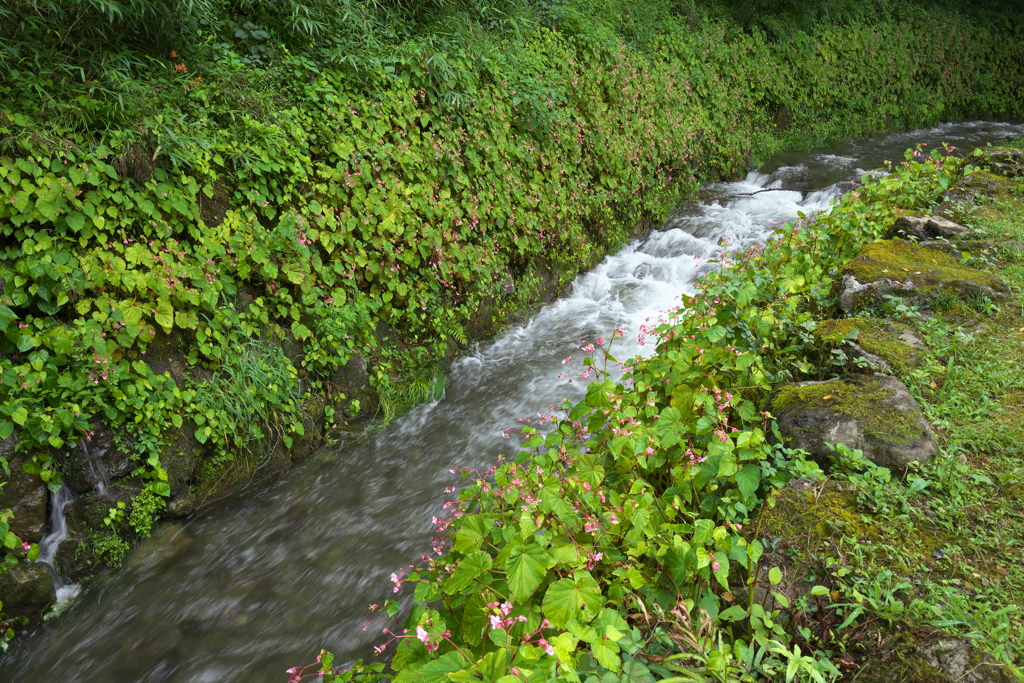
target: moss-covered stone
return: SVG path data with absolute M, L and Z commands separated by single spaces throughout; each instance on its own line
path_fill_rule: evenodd
M 936 455 L 937 447 L 932 432 L 917 403 L 899 380 L 891 376 L 848 375 L 824 382 L 787 383 L 777 387 L 770 402 L 770 409 L 777 419 L 781 435 L 793 446 L 806 450 L 821 465 L 828 466 L 831 452 L 830 447 L 842 443 L 851 448 L 862 450 L 865 457 L 878 465 L 902 472 L 911 462 L 926 462 Z
M 829 480 L 799 480 L 773 492 L 762 513 L 761 533 L 769 538 L 778 540 L 787 551 L 792 563 L 798 567 L 808 567 L 811 556 L 828 554 L 832 552 L 831 542 L 843 534 L 873 540 L 879 536 L 878 526 L 866 522 L 858 510 L 854 491 L 844 489 L 839 483 Z
M 991 148 L 981 148 L 983 155 L 983 163 L 989 167 L 991 171 L 999 175 L 1011 178 L 1024 177 L 1024 149 L 1009 147 L 993 147 Z
M 879 410 L 879 403 L 890 395 L 885 388 L 870 386 L 870 382 L 861 384 L 849 378 L 843 380 L 785 385 L 781 388 L 772 404 L 773 410 L 781 412 L 796 405 L 811 409 L 825 408 L 834 413 L 861 421 L 866 434 L 892 440 L 898 443 L 906 443 L 920 436 L 921 432 L 915 420 L 903 414 L 891 413 Z
M 8 617 L 31 622 L 40 621 L 45 612 L 55 600 L 55 591 L 52 573 L 48 566 L 34 563 L 23 563 L 6 567 L 0 573 L 0 602 Z
M 991 273 L 961 265 L 946 253 L 900 240 L 884 240 L 865 245 L 843 270 L 842 287 L 839 297 L 840 308 L 851 313 L 867 306 L 884 303 L 886 296 L 899 296 L 915 300 L 926 306 L 941 293 L 964 298 L 987 295 L 1001 297 L 1009 295 L 1009 288 L 1001 279 Z
M 128 523 L 135 500 L 145 485 L 139 477 L 133 477 L 112 482 L 103 497 L 89 496 L 76 499 L 65 506 L 64 511 L 68 532 L 67 538 L 58 545 L 54 564 L 63 577 L 70 582 L 81 582 L 112 566 L 119 566 L 129 547 L 129 539 L 133 540 L 137 535 Z M 124 514 L 120 520 L 113 524 L 106 524 L 110 511 L 120 503 L 125 503 Z
M 1011 683 L 1019 680 L 1010 670 L 996 663 L 989 655 L 966 638 L 958 637 L 927 627 L 921 628 L 912 624 L 898 623 L 878 648 L 879 653 L 863 662 L 857 671 L 855 680 L 861 683 L 892 683 L 896 681 L 903 683 Z
M 897 328 L 885 319 L 861 317 L 824 320 L 813 333 L 817 339 L 832 347 L 841 346 L 856 347 L 884 361 L 895 375 L 906 376 L 912 368 L 922 366 L 928 353 L 912 331 L 906 328 Z M 852 355 L 856 355 L 855 348 Z

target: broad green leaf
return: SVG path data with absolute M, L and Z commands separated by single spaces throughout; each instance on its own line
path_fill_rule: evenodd
M 155 320 L 166 332 L 170 333 L 173 327 L 174 315 L 174 310 L 170 303 L 165 300 L 161 300 L 157 305 L 153 311 Z
M 665 565 L 671 577 L 678 587 L 683 587 L 688 585 L 696 572 L 697 566 L 696 556 L 687 545 L 670 547 L 666 552 L 664 558 Z
M 545 576 L 549 558 L 548 554 L 537 544 L 532 544 L 526 548 L 518 547 L 513 548 L 506 562 L 505 567 L 510 591 L 513 598 L 517 603 L 524 603 L 541 583 Z
M 487 520 L 481 515 L 467 515 L 461 518 L 461 525 L 458 531 L 455 535 L 454 549 L 460 553 L 467 554 L 479 548 L 482 540 L 487 531 Z
M 460 561 L 455 571 L 444 585 L 444 592 L 450 595 L 460 593 L 470 586 L 477 578 L 492 566 L 492 557 L 480 549 L 469 554 Z
M 781 582 L 782 578 L 782 574 L 781 570 L 777 567 L 772 567 L 769 571 L 769 580 L 772 586 L 777 585 Z
M 757 491 L 761 478 L 761 472 L 760 467 L 754 464 L 746 464 L 735 476 L 737 485 L 740 492 L 744 499 L 750 498 Z
M 616 642 L 604 638 L 599 638 L 591 643 L 591 649 L 595 657 L 601 665 L 610 670 L 616 672 L 620 671 L 621 665 L 621 660 L 619 655 L 620 649 Z
M 425 683 L 449 683 L 450 680 L 448 674 L 454 673 L 460 671 L 465 668 L 469 663 L 459 652 L 449 652 L 435 660 L 429 662 L 421 667 L 418 672 Z
M 582 623 L 587 623 L 594 618 L 604 603 L 604 597 L 597 583 L 587 571 L 577 571 L 572 578 L 562 579 L 551 584 L 546 591 L 543 601 L 544 614 L 556 628 L 564 628 L 569 621 L 574 619 Z

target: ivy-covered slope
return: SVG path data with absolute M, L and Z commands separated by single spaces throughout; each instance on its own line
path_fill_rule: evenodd
M 471 11 L 447 33 L 404 34 L 373 54 L 325 47 L 324 40 L 289 41 L 260 3 L 177 25 L 149 43 L 131 33 L 140 25 L 127 15 L 106 17 L 89 2 L 81 24 L 56 0 L 35 15 L 6 25 L 0 105 L 0 278 L 4 286 L 0 320 L 0 436 L 17 449 L 15 467 L 57 489 L 97 431 L 135 460 L 117 471 L 129 506 L 101 515 L 105 547 L 146 530 L 168 501 L 184 514 L 196 492 L 207 498 L 262 466 L 278 441 L 285 452 L 327 422 L 429 395 L 435 363 L 504 316 L 550 292 L 708 179 L 736 174 L 783 145 L 821 141 L 977 114 L 1020 115 L 1024 92 L 1019 24 L 896 3 L 858 23 L 826 19 L 781 33 L 758 23 L 651 3 L 653 23 L 640 32 L 628 1 L 610 13 L 581 2 L 520 22 L 487 24 Z M 6 561 L 35 554 L 12 531 Z

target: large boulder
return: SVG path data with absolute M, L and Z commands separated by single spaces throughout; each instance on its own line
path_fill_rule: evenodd
M 884 239 L 911 239 L 919 241 L 942 239 L 955 239 L 963 236 L 969 232 L 967 228 L 941 216 L 908 216 L 900 216 L 884 235 Z
M 995 147 L 991 148 L 981 148 L 982 160 L 973 162 L 978 165 L 987 165 L 993 173 L 1007 177 L 1014 178 L 1024 177 L 1024 149 L 1005 147 Z
M 917 402 L 897 378 L 880 375 L 847 375 L 832 380 L 783 384 L 775 389 L 769 408 L 776 417 L 781 434 L 789 445 L 808 451 L 816 462 L 827 466 L 831 451 L 828 446 L 842 443 L 851 448 L 863 451 L 864 457 L 879 465 L 895 471 L 903 471 L 913 462 L 927 462 L 937 454 L 937 442 Z
M 865 245 L 843 270 L 838 300 L 839 306 L 844 312 L 851 313 L 867 307 L 884 303 L 887 297 L 896 296 L 914 300 L 923 305 L 928 305 L 942 293 L 962 298 L 983 296 L 1004 297 L 1010 294 L 1008 286 L 1000 279 L 991 273 L 961 265 L 946 253 L 901 240 L 884 240 Z
M 10 471 L 10 477 L 0 489 L 0 512 L 10 509 L 13 516 L 10 522 L 10 530 L 22 539 L 31 543 L 38 543 L 43 536 L 46 522 L 47 486 L 36 476 L 25 472 L 23 466 L 29 459 L 27 455 L 14 453 L 17 436 L 13 435 L 7 439 L 0 441 L 0 457 L 7 460 Z
M 0 601 L 3 605 L 3 610 L 9 618 L 26 620 L 30 622 L 40 621 L 56 598 L 53 576 L 49 565 L 23 562 L 0 570 Z

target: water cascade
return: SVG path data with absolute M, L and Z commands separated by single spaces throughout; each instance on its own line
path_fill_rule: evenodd
M 499 454 L 515 450 L 515 437 L 504 439 L 502 431 L 555 405 L 582 397 L 584 385 L 558 377 L 580 371 L 579 358 L 563 366 L 565 358 L 578 354 L 582 340 L 594 340 L 625 324 L 626 336 L 614 344 L 618 359 L 654 352 L 637 339 L 642 324 L 652 324 L 662 311 L 674 307 L 723 252 L 766 241 L 778 223 L 824 209 L 867 170 L 902 157 L 903 150 L 917 142 L 951 142 L 965 148 L 1024 132 L 1024 127 L 1001 124 L 958 124 L 839 146 L 814 153 L 786 154 L 739 182 L 708 186 L 699 205 L 689 207 L 646 238 L 632 243 L 575 281 L 572 294 L 542 309 L 530 323 L 506 331 L 490 344 L 475 346 L 451 367 L 444 396 L 407 414 L 370 439 L 343 450 L 325 449 L 279 482 L 218 505 L 188 520 L 163 549 L 140 547 L 129 556 L 123 569 L 100 578 L 62 617 L 14 647 L 0 668 L 0 682 L 59 679 L 67 683 L 117 681 L 192 683 L 283 681 L 285 668 L 311 662 L 321 646 L 332 649 L 340 662 L 359 657 L 372 660 L 372 646 L 380 642 L 380 624 L 364 629 L 364 620 L 377 618 L 367 607 L 393 595 L 388 575 L 430 551 L 431 519 L 451 497 L 443 489 L 460 484 L 454 468 L 489 468 Z
M 106 494 L 106 489 L 109 479 L 109 475 L 103 467 L 98 457 L 93 454 L 89 448 L 87 439 L 82 439 L 79 443 L 79 449 L 81 453 L 81 459 L 87 465 L 91 478 L 94 483 L 94 491 L 97 497 L 103 498 Z

